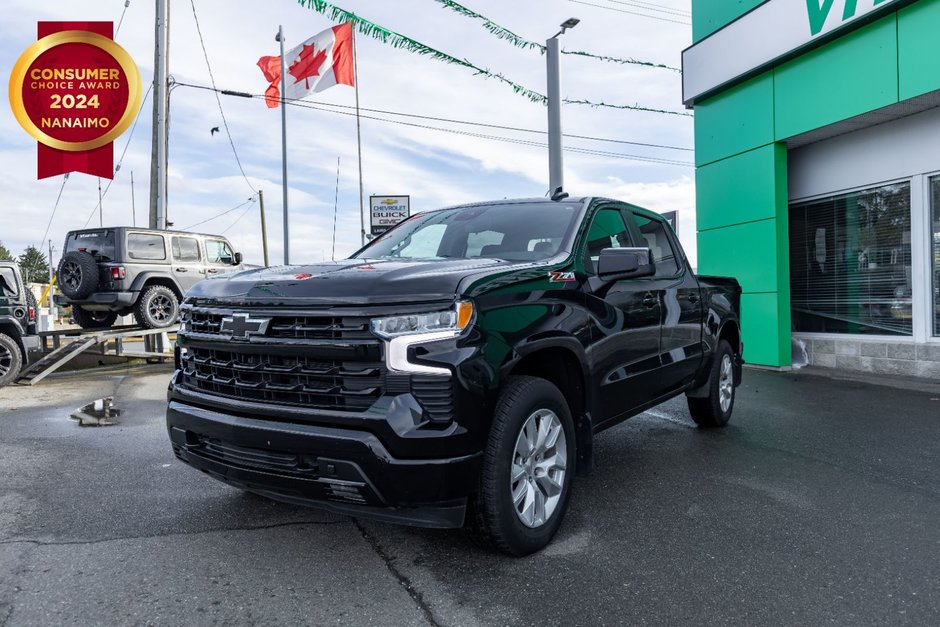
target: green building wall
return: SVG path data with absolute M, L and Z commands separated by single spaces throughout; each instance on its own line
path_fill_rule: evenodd
M 940 88 L 940 0 L 921 0 L 696 104 L 695 111 L 696 185 L 699 273 L 736 276 L 743 287 L 742 323 L 748 363 L 780 367 L 791 366 L 791 341 L 786 140 L 790 137 L 936 90 Z M 755 7 L 763 0 L 692 0 L 693 38 L 697 41 Z

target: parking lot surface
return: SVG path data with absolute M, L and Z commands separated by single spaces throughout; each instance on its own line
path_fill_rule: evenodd
M 595 440 L 596 468 L 592 476 L 577 479 L 568 515 L 554 544 L 527 559 L 508 558 L 474 547 L 461 532 L 421 530 L 369 522 L 270 501 L 232 489 L 175 461 L 167 439 L 163 415 L 168 369 L 155 367 L 53 377 L 35 388 L 0 389 L 0 625 L 103 624 L 272 624 L 437 625 L 540 624 L 587 625 L 651 624 L 940 624 L 940 386 L 927 383 L 904 387 L 830 378 L 819 374 L 746 371 L 731 426 L 718 432 L 695 429 L 681 397 L 604 433 Z M 108 394 L 125 413 L 116 426 L 81 428 L 67 417 L 76 407 Z

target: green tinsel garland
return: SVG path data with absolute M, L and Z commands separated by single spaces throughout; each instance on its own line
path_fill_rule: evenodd
M 487 18 L 452 0 L 433 0 L 436 2 L 464 16 L 482 21 L 485 28 L 499 38 L 508 41 L 518 48 L 538 49 L 543 55 L 546 50 L 544 45 L 526 39 Z M 681 73 L 681 69 L 662 64 L 630 58 L 626 59 L 594 54 L 584 51 L 577 51 L 561 50 L 562 54 L 574 55 L 586 57 L 613 63 L 638 65 L 647 67 L 665 69 Z
M 533 102 L 543 104 L 547 102 L 546 96 L 523 86 L 498 73 L 478 67 L 467 60 L 457 58 L 367 20 L 353 13 L 323 0 L 297 0 L 299 4 L 326 16 L 332 21 L 339 23 L 352 22 L 361 34 L 378 40 L 395 48 L 402 48 L 423 55 L 429 56 L 443 62 L 460 66 L 472 70 L 475 74 L 494 79 L 507 85 L 517 94 L 524 96 Z M 598 107 L 651 112 L 691 117 L 689 113 L 656 109 L 631 105 L 614 105 L 601 102 L 597 103 L 581 100 L 564 99 L 565 103 Z

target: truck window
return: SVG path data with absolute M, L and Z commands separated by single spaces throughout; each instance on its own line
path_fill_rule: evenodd
M 548 258 L 557 253 L 563 242 L 572 236 L 580 209 L 580 203 L 511 203 L 492 205 L 478 205 L 446 209 L 417 215 L 390 232 L 376 239 L 358 254 L 356 258 L 489 258 L 510 261 L 534 261 Z
M 614 208 L 604 208 L 597 213 L 590 229 L 587 240 L 585 265 L 593 272 L 601 252 L 604 248 L 620 248 L 632 246 L 632 240 L 620 209 Z
M 140 233 L 131 233 L 127 235 L 127 243 L 128 257 L 132 259 L 151 260 L 166 260 L 166 255 L 165 244 L 163 236 L 159 235 Z
M 634 214 L 634 218 L 647 247 L 652 251 L 652 258 L 656 266 L 656 278 L 675 276 L 679 272 L 679 268 L 676 254 L 665 231 L 665 222 Z
M 18 292 L 16 277 L 13 268 L 7 267 L 0 267 L 0 295 L 15 296 L 19 293 Z
M 195 238 L 181 237 L 172 237 L 172 252 L 174 260 L 182 262 L 198 262 L 200 258 L 198 242 Z
M 211 263 L 225 265 L 233 265 L 234 253 L 226 241 L 210 239 L 205 242 L 207 254 L 207 260 Z
M 69 234 L 66 241 L 65 248 L 65 252 L 84 251 L 93 255 L 97 261 L 111 261 L 115 256 L 115 238 L 113 230 L 97 230 L 95 231 L 86 231 Z

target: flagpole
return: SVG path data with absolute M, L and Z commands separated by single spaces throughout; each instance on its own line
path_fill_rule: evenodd
M 280 24 L 276 39 L 280 44 L 280 63 L 281 75 L 280 88 L 282 131 L 282 165 L 283 209 L 284 264 L 289 266 L 290 260 L 289 225 L 288 200 L 287 152 L 286 119 L 286 65 L 284 47 L 284 40 L 282 27 Z
M 364 195 L 363 188 L 362 163 L 360 106 L 359 99 L 359 82 L 360 76 L 358 70 L 358 57 L 356 41 L 357 40 L 355 28 L 352 31 L 353 46 L 355 95 L 356 111 L 357 139 L 357 144 L 359 175 L 359 188 L 360 212 L 361 234 L 361 245 L 365 245 L 366 237 L 363 200 Z

